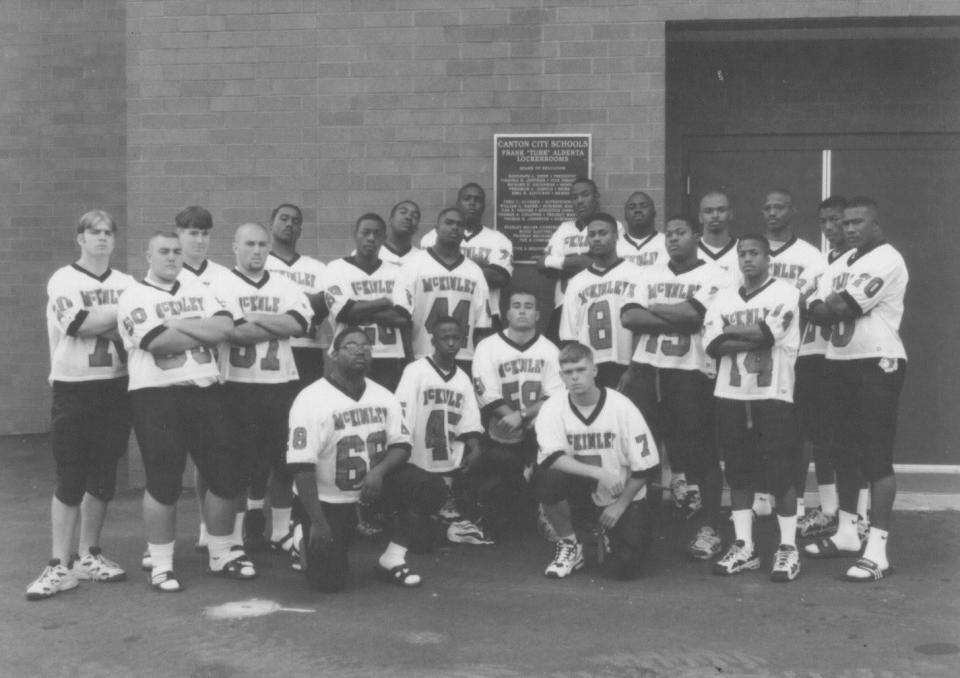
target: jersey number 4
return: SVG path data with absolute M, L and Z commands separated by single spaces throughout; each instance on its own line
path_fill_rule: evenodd
M 425 429 L 425 447 L 431 451 L 431 457 L 433 461 L 441 462 L 450 459 L 450 449 L 455 439 L 454 428 L 461 418 L 460 413 L 437 409 L 431 412 L 427 420 Z
M 466 348 L 470 327 L 470 300 L 460 300 L 451 313 L 449 309 L 448 299 L 444 297 L 437 297 L 431 307 L 424 324 L 427 332 L 432 335 L 434 326 L 437 320 L 442 317 L 451 316 L 459 322 L 464 333 L 461 346 Z
M 110 340 L 101 336 L 97 336 L 94 351 L 88 357 L 88 363 L 89 367 L 113 367 L 113 359 L 109 351 Z M 121 363 L 126 363 L 127 359 L 127 354 L 121 342 L 117 341 L 113 341 L 116 350 Z

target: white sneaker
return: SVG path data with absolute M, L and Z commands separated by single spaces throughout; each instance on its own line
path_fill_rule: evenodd
M 104 557 L 99 547 L 91 547 L 89 554 L 75 561 L 74 569 L 77 579 L 102 582 L 116 582 L 123 581 L 126 577 L 125 571 L 116 563 Z
M 454 543 L 459 543 L 477 545 L 492 545 L 496 543 L 486 535 L 481 524 L 472 522 L 468 520 L 462 520 L 451 523 L 447 530 L 447 536 L 448 540 Z
M 545 570 L 545 576 L 549 578 L 565 578 L 577 570 L 581 569 L 584 565 L 584 558 L 582 546 L 579 542 L 567 539 L 561 539 L 556 544 L 555 557 Z
M 774 558 L 774 562 L 770 577 L 773 582 L 786 582 L 793 581 L 799 575 L 800 565 L 799 550 L 794 546 L 780 544 L 776 552 Z
M 731 575 L 747 571 L 760 569 L 760 559 L 756 552 L 755 546 L 748 550 L 743 540 L 736 540 L 731 545 L 725 555 L 713 565 L 713 574 L 724 575 Z
M 708 560 L 720 553 L 721 549 L 721 539 L 715 530 L 709 526 L 701 526 L 698 531 L 695 539 L 691 541 L 687 548 L 687 553 L 693 558 L 699 560 Z
M 797 536 L 803 538 L 814 538 L 818 537 L 829 536 L 836 533 L 838 524 L 838 518 L 836 514 L 832 516 L 825 513 L 819 507 L 799 518 L 797 525 Z
M 26 590 L 26 599 L 31 600 L 39 600 L 48 598 L 60 592 L 75 589 L 78 585 L 78 580 L 74 569 L 63 565 L 59 559 L 51 559 L 41 574 Z

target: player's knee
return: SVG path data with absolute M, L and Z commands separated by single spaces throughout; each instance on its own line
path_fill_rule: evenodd
M 179 477 L 169 474 L 162 477 L 147 477 L 146 489 L 153 499 L 164 506 L 170 506 L 175 505 L 182 492 L 182 484 Z
M 85 490 L 83 482 L 78 479 L 69 479 L 60 477 L 58 480 L 55 495 L 56 499 L 66 506 L 72 507 L 76 507 L 81 504 Z
M 432 515 L 438 512 L 445 502 L 447 495 L 447 490 L 444 482 L 441 477 L 432 474 L 428 474 L 419 485 L 414 498 L 413 506 L 416 512 L 424 516 Z
M 862 475 L 863 479 L 869 482 L 875 482 L 894 475 L 894 468 L 892 462 L 887 459 L 869 459 L 864 460 L 862 467 Z
M 550 505 L 555 504 L 566 498 L 566 492 L 567 478 L 565 474 L 554 469 L 549 469 L 538 468 L 535 483 L 535 493 L 537 498 L 540 503 Z

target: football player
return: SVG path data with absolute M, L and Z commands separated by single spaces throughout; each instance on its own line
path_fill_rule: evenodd
M 585 230 L 592 264 L 569 280 L 563 302 L 559 335 L 561 342 L 578 341 L 590 347 L 598 370 L 597 381 L 601 386 L 615 388 L 629 364 L 633 349 L 633 334 L 620 323 L 620 312 L 623 306 L 637 297 L 643 276 L 642 269 L 620 258 L 617 253 L 618 230 L 616 220 L 608 214 L 598 213 L 591 218 Z
M 481 267 L 488 285 L 490 296 L 490 306 L 493 330 L 499 330 L 501 326 L 500 314 L 501 290 L 509 284 L 513 273 L 513 242 L 502 233 L 483 225 L 482 219 L 485 209 L 485 192 L 482 187 L 475 183 L 468 183 L 459 189 L 456 205 L 464 215 L 464 236 L 460 246 L 462 254 Z M 436 243 L 436 231 L 432 230 L 422 237 L 420 246 L 427 249 Z
M 372 346 L 365 332 L 357 326 L 347 326 L 334 337 L 330 375 L 300 391 L 290 411 L 287 461 L 295 478 L 298 494 L 309 518 L 303 549 L 309 554 L 322 552 L 315 544 L 329 543 L 325 553 L 335 557 L 311 560 L 308 554 L 305 571 L 309 581 L 313 578 L 312 572 L 331 568 L 335 560 L 343 571 L 346 564 L 345 553 L 354 534 L 357 517 L 357 501 L 386 503 L 385 515 L 397 515 L 388 544 L 377 564 L 378 577 L 402 587 L 419 587 L 422 578 L 410 568 L 406 559 L 407 550 L 423 551 L 429 546 L 429 519 L 443 504 L 445 489 L 442 480 L 409 463 L 411 439 L 403 419 L 400 403 L 394 395 L 365 376 L 370 364 Z M 346 571 L 335 573 L 325 590 L 339 590 L 347 585 Z
M 659 263 L 663 264 L 668 257 L 663 233 L 658 232 L 655 226 L 656 211 L 653 200 L 645 192 L 636 191 L 627 198 L 624 207 L 624 219 L 625 227 L 617 245 L 617 252 L 620 257 L 642 268 Z
M 800 567 L 796 541 L 796 486 L 794 474 L 800 449 L 793 404 L 795 362 L 800 340 L 799 321 L 799 293 L 795 287 L 769 275 L 769 243 L 764 235 L 750 234 L 741 237 L 737 245 L 743 287 L 722 289 L 707 311 L 704 323 L 704 338 L 708 355 L 719 361 L 715 389 L 716 403 L 717 438 L 725 463 L 726 480 L 730 488 L 735 540 L 723 557 L 714 564 L 714 574 L 729 575 L 760 568 L 760 561 L 753 535 L 753 513 L 751 509 L 755 484 L 755 468 L 763 469 L 763 487 L 769 487 L 775 497 L 780 536 L 770 579 L 779 582 L 793 581 L 798 575 Z
M 537 492 L 548 520 L 559 538 L 555 546 L 555 556 L 544 572 L 548 578 L 565 578 L 584 566 L 584 549 L 575 529 L 597 531 L 605 573 L 615 578 L 628 579 L 638 576 L 650 544 L 651 524 L 645 473 L 659 463 L 656 444 L 641 414 L 626 396 L 596 383 L 597 370 L 589 347 L 574 341 L 561 349 L 559 356 L 560 374 L 569 396 L 548 399 L 541 408 L 535 427 L 540 449 L 538 457 Z
M 906 355 L 899 331 L 909 273 L 899 252 L 884 240 L 877 204 L 868 197 L 851 198 L 844 210 L 843 229 L 846 242 L 855 251 L 843 255 L 830 269 L 807 313 L 814 324 L 832 326 L 826 355 L 831 379 L 832 408 L 836 415 L 837 481 L 839 500 L 837 533 L 805 547 L 805 554 L 814 557 L 856 556 L 860 550 L 855 509 L 859 482 L 857 470 L 870 485 L 871 523 L 863 555 L 844 575 L 849 582 L 876 581 L 890 572 L 887 542 L 896 487 L 893 465 L 893 450 L 899 397 L 906 368 Z
M 386 234 L 386 225 L 380 215 L 369 213 L 363 215 L 356 221 L 352 233 L 356 247 L 353 255 L 330 262 L 326 269 L 326 300 L 330 315 L 336 324 L 335 332 L 339 332 L 347 325 L 360 325 L 368 334 L 373 348 L 370 378 L 391 391 L 395 391 L 403 370 L 405 355 L 403 336 L 409 325 L 409 318 L 397 310 L 393 301 L 399 270 L 397 266 L 388 264 L 379 257 Z
M 739 267 L 737 251 L 737 240 L 731 235 L 730 230 L 734 217 L 734 213 L 730 205 L 729 197 L 723 191 L 712 191 L 703 195 L 700 202 L 698 216 L 703 234 L 699 243 L 700 254 L 706 261 L 715 263 L 730 276 L 730 281 L 739 284 Z
M 673 500 L 689 517 L 705 506 L 704 516 L 696 537 L 689 545 L 688 552 L 694 558 L 706 560 L 720 552 L 719 529 L 722 483 L 718 454 L 711 431 L 713 422 L 713 361 L 706 355 L 702 339 L 703 317 L 719 291 L 717 280 L 723 277 L 713 264 L 698 258 L 699 226 L 686 217 L 676 216 L 667 221 L 665 233 L 670 261 L 645 268 L 638 301 L 624 305 L 621 317 L 623 325 L 637 334 L 638 340 L 631 365 L 620 384 L 620 390 L 636 396 L 635 402 L 650 424 L 662 448 L 666 448 L 674 478 L 681 472 L 691 481 L 683 495 L 677 490 Z
M 451 317 L 443 317 L 436 320 L 432 337 L 435 350 L 433 354 L 410 363 L 405 369 L 396 393 L 402 407 L 407 428 L 411 433 L 413 443 L 410 463 L 442 478 L 456 499 L 451 517 L 456 516 L 448 525 L 447 536 L 451 542 L 484 545 L 495 543 L 485 531 L 479 503 L 479 493 L 485 477 L 480 440 L 483 433 L 479 409 L 470 377 L 456 366 L 456 357 L 461 345 L 463 331 L 457 320 Z
M 117 318 L 129 358 L 129 383 L 134 427 L 144 463 L 146 482 L 143 504 L 151 568 L 150 585 L 160 592 L 180 592 L 184 588 L 173 568 L 176 504 L 182 489 L 181 480 L 187 455 L 191 455 L 209 489 L 201 504 L 208 530 L 208 570 L 215 575 L 236 579 L 253 579 L 258 573 L 241 546 L 233 544 L 234 516 L 243 485 L 241 460 L 219 384 L 220 375 L 212 350 L 226 340 L 233 326 L 233 313 L 203 284 L 182 285 L 177 279 L 182 266 L 182 247 L 176 232 L 157 232 L 147 243 L 148 272 L 144 280 L 130 287 L 119 299 Z
M 271 217 L 272 248 L 268 256 L 265 267 L 268 272 L 289 278 L 306 294 L 313 312 L 313 320 L 305 335 L 291 338 L 291 344 L 299 378 L 299 389 L 323 376 L 323 353 L 330 345 L 331 326 L 325 321 L 327 310 L 323 293 L 325 265 L 316 259 L 298 253 L 297 245 L 302 233 L 303 216 L 300 207 L 290 204 L 281 204 L 273 210 Z
M 259 223 L 246 223 L 236 229 L 233 247 L 237 262 L 230 279 L 220 288 L 224 300 L 238 311 L 228 342 L 220 351 L 220 371 L 225 384 L 224 392 L 234 428 L 238 433 L 249 484 L 246 509 L 240 537 L 247 551 L 258 551 L 269 547 L 275 553 L 289 553 L 294 545 L 290 525 L 292 494 L 292 478 L 287 471 L 284 459 L 289 409 L 298 388 L 298 374 L 291 347 L 291 339 L 304 335 L 312 319 L 312 310 L 304 292 L 291 279 L 264 270 L 271 240 L 268 230 Z M 269 485 L 271 526 L 269 538 L 265 536 L 264 506 Z
M 114 495 L 117 463 L 126 450 L 130 427 L 126 355 L 117 332 L 117 303 L 121 293 L 135 283 L 131 277 L 110 267 L 110 258 L 115 246 L 117 225 L 109 213 L 95 209 L 81 216 L 76 228 L 76 239 L 80 252 L 77 262 L 57 270 L 48 281 L 46 315 L 51 363 L 49 379 L 53 392 L 51 445 L 56 466 L 57 487 L 51 502 L 52 543 L 51 557 L 40 576 L 27 587 L 26 597 L 31 600 L 43 599 L 76 587 L 79 579 L 109 582 L 124 580 L 125 570 L 101 554 L 100 541 L 108 503 Z M 79 524 L 79 545 L 75 552 L 72 543 Z
M 440 317 L 449 316 L 455 317 L 464 329 L 463 344 L 457 356 L 460 366 L 469 373 L 475 343 L 490 326 L 489 293 L 485 277 L 480 267 L 462 254 L 460 247 L 463 237 L 463 215 L 458 207 L 443 209 L 438 215 L 435 245 L 418 253 L 402 266 L 394 297 L 395 306 L 411 320 L 411 338 L 413 358 L 421 358 L 433 353 L 432 338 L 434 322 Z
M 384 262 L 390 265 L 401 266 L 418 253 L 420 249 L 412 244 L 412 238 L 418 229 L 421 218 L 421 212 L 419 206 L 413 200 L 405 200 L 395 204 L 391 211 L 388 222 L 387 234 L 379 255 Z

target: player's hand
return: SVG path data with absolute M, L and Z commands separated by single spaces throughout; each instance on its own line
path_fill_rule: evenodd
M 521 429 L 524 425 L 522 414 L 518 411 L 512 411 L 497 422 L 496 427 L 506 434 L 512 434 Z
M 604 528 L 609 529 L 613 528 L 619 520 L 622 515 L 625 511 L 626 507 L 622 506 L 620 502 L 614 502 L 606 507 L 601 514 L 599 520 L 600 523 Z
M 381 491 L 383 479 L 382 473 L 377 467 L 373 467 L 365 476 L 361 484 L 361 492 L 360 497 L 362 502 L 371 503 L 379 497 Z
M 598 479 L 598 485 L 614 497 L 620 496 L 624 488 L 624 480 L 619 472 L 601 471 L 601 475 Z
M 620 392 L 624 392 L 629 386 L 632 382 L 637 373 L 633 372 L 634 371 L 628 368 L 622 375 L 619 380 L 617 385 L 616 390 Z
M 479 463 L 481 455 L 481 451 L 478 446 L 473 449 L 469 450 L 463 455 L 460 467 L 460 471 L 467 471 L 472 469 L 478 465 Z

